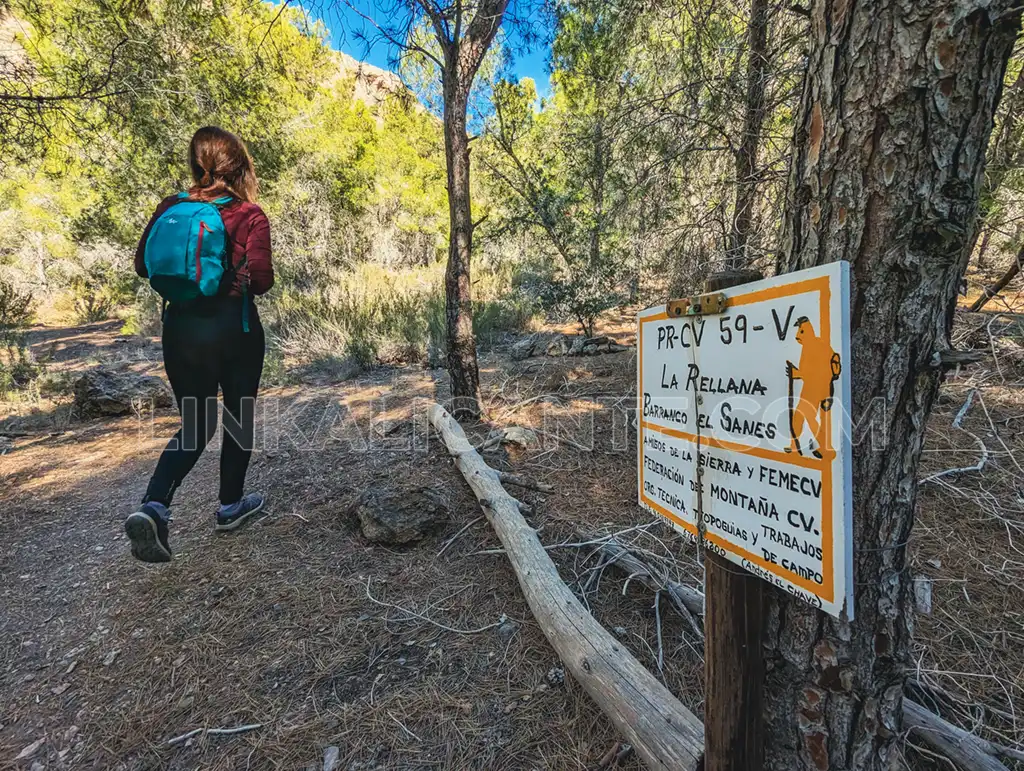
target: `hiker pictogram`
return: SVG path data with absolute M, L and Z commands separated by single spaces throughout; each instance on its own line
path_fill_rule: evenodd
M 788 384 L 790 443 L 785 452 L 804 454 L 800 442 L 805 426 L 811 429 L 813 443 L 808 447 L 815 458 L 835 457 L 828 436 L 828 415 L 833 403 L 835 382 L 841 373 L 840 355 L 831 348 L 828 340 L 817 335 L 809 319 L 805 316 L 797 319 L 795 340 L 801 345 L 799 364 L 795 365 L 790 361 L 786 361 Z M 798 379 L 802 384 L 799 395 L 795 396 L 795 383 Z

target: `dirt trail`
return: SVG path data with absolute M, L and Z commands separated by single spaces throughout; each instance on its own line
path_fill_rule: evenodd
M 217 453 L 208 451 L 175 499 L 171 565 L 150 567 L 130 560 L 122 520 L 142 494 L 162 443 L 175 431 L 176 413 L 162 410 L 152 423 L 133 418 L 71 424 L 69 434 L 18 439 L 0 460 L 0 571 L 5 577 L 2 593 L 0 680 L 5 703 L 0 712 L 0 767 L 91 768 L 302 768 L 314 765 L 327 744 L 341 748 L 341 768 L 585 768 L 603 755 L 616 739 L 601 715 L 572 684 L 557 678 L 558 662 L 530 618 L 507 563 L 500 555 L 467 556 L 498 544 L 483 522 L 475 524 L 438 558 L 441 545 L 480 513 L 443 449 L 415 417 L 417 400 L 435 400 L 438 384 L 428 370 L 381 372 L 335 386 L 277 388 L 267 392 L 249 485 L 268 494 L 268 515 L 237 534 L 215 535 L 212 521 L 217 484 Z M 418 545 L 398 551 L 370 545 L 346 512 L 360 492 L 372 487 L 427 485 L 443 492 L 453 509 L 447 528 Z M 112 327 L 40 335 L 36 343 L 74 352 L 64 360 L 76 368 L 96 350 L 121 350 Z M 238 736 L 200 738 L 169 748 L 167 740 L 197 727 L 229 727 L 254 723 L 264 727 Z M 473 635 L 453 633 L 372 601 L 369 597 L 415 611 L 455 630 L 478 629 L 507 616 L 513 623 Z M 573 534 L 572 523 L 552 520 L 544 537 Z M 625 486 L 615 498 L 594 497 L 625 510 L 631 491 Z M 488 380 L 504 379 L 496 361 L 484 362 Z M 134 366 L 148 367 L 151 347 L 141 345 Z M 537 524 L 543 526 L 556 502 L 540 503 Z M 28 760 L 13 759 L 40 738 L 44 741 Z M 652 615 L 644 603 L 626 614 Z

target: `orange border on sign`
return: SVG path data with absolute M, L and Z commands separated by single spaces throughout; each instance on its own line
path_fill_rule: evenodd
M 797 456 L 710 437 L 701 437 L 702 444 L 750 456 L 805 468 L 818 469 L 822 475 L 822 552 L 823 584 L 819 585 L 798 575 L 787 572 L 779 565 L 771 563 L 715 534 L 706 532 L 706 539 L 732 554 L 748 561 L 830 603 L 835 600 L 834 559 L 832 547 L 833 513 L 832 462 Z M 831 341 L 831 330 L 829 312 L 831 293 L 828 275 L 787 285 L 772 287 L 728 298 L 728 309 L 753 303 L 813 292 L 819 292 L 819 323 L 822 337 Z M 698 436 L 654 425 L 642 420 L 643 378 L 643 328 L 645 323 L 669 319 L 665 311 L 638 320 L 638 418 L 640 429 L 648 429 L 696 443 Z M 696 526 L 686 522 L 646 496 L 644 492 L 644 455 L 642 435 L 638 439 L 639 496 L 641 500 L 653 509 L 694 536 L 698 534 Z M 831 446 L 831 419 L 826 423 L 826 446 Z

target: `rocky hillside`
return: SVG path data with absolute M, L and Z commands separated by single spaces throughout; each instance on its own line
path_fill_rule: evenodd
M 334 52 L 338 63 L 338 70 L 335 80 L 345 78 L 355 77 L 354 99 L 364 103 L 372 110 L 390 98 L 397 97 L 410 100 L 415 99 L 397 74 L 358 60 L 342 52 Z

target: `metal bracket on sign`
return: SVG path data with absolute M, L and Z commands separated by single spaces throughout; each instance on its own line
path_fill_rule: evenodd
M 666 306 L 669 318 L 675 317 L 719 314 L 725 312 L 728 305 L 728 299 L 724 293 L 712 293 L 710 294 L 693 296 L 677 300 L 670 300 Z

